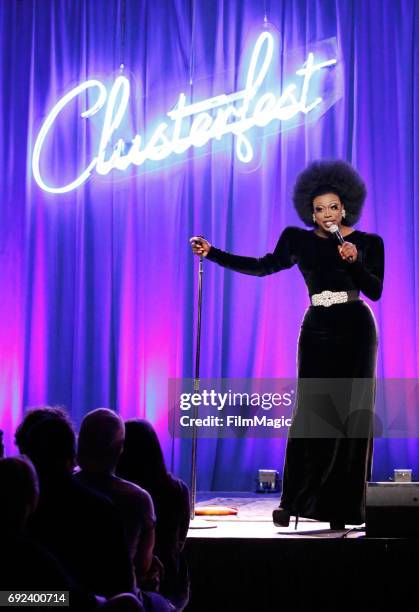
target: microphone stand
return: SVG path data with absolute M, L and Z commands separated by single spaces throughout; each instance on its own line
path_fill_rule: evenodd
M 199 258 L 198 283 L 198 307 L 197 330 L 195 364 L 194 389 L 194 393 L 199 392 L 200 384 L 200 358 L 201 336 L 202 295 L 203 265 L 203 257 L 202 254 Z M 195 520 L 196 493 L 197 483 L 197 428 L 194 420 L 192 432 L 191 478 L 191 520 Z M 194 406 L 194 417 L 197 418 L 197 406 Z
M 197 477 L 197 428 L 194 421 L 192 431 L 191 469 L 191 502 L 190 529 L 209 529 L 216 528 L 217 525 L 204 520 L 197 519 L 195 515 L 196 501 Z M 198 307 L 197 332 L 195 362 L 194 393 L 199 392 L 200 386 L 200 359 L 201 337 L 202 293 L 203 269 L 203 256 L 201 255 L 199 259 L 198 282 Z M 196 418 L 198 413 L 198 407 L 194 405 L 194 418 Z

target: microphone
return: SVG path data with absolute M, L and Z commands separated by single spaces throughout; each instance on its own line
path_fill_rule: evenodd
M 339 230 L 338 226 L 335 224 L 331 224 L 329 228 L 328 228 L 331 233 L 335 236 L 340 245 L 343 245 L 345 241 L 342 235 Z M 353 257 L 349 257 L 348 259 L 349 263 L 353 261 Z

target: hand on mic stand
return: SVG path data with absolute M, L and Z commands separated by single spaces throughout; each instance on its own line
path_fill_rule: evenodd
M 201 236 L 192 236 L 189 241 L 191 245 L 193 253 L 202 257 L 206 257 L 211 247 L 211 245 L 206 239 Z

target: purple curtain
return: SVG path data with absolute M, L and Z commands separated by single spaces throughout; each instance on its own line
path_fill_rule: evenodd
M 169 377 L 193 377 L 197 262 L 189 251 L 188 237 L 199 232 L 220 248 L 256 257 L 272 250 L 283 227 L 299 224 L 290 197 L 297 173 L 314 158 L 343 158 L 354 164 L 368 183 L 368 197 L 360 229 L 381 234 L 386 246 L 385 290 L 381 301 L 372 305 L 380 331 L 378 377 L 418 378 L 418 186 L 418 5 L 414 0 L 285 0 L 258 2 L 247 0 L 11 0 L 1 3 L 0 232 L 0 416 L 9 452 L 13 452 L 13 433 L 26 407 L 47 403 L 67 406 L 77 424 L 85 412 L 102 405 L 114 408 L 125 417 L 144 416 L 156 425 L 170 468 L 187 479 L 189 475 L 190 442 L 171 439 L 167 424 L 167 382 Z M 31 160 L 36 136 L 51 107 L 70 89 L 90 77 L 109 82 L 117 76 L 122 61 L 132 89 L 127 118 L 141 132 L 174 106 L 181 90 L 194 100 L 243 89 L 241 62 L 263 29 L 265 16 L 285 54 L 299 49 L 303 58 L 315 42 L 336 37 L 343 68 L 343 96 L 321 118 L 257 141 L 259 160 L 251 172 L 244 172 L 234 155 L 234 144 L 228 136 L 222 151 L 210 153 L 210 145 L 199 155 L 186 154 L 178 163 L 145 173 L 140 169 L 93 178 L 68 194 L 49 194 L 39 188 L 32 175 Z M 201 376 L 206 377 L 294 377 L 298 328 L 308 301 L 305 287 L 297 269 L 260 279 L 232 273 L 205 262 Z M 250 489 L 257 468 L 282 468 L 284 440 L 244 439 L 200 440 L 198 488 L 219 490 Z M 93 157 L 95 128 L 70 110 L 49 151 L 48 178 L 59 182 L 74 176 Z M 375 442 L 374 478 L 387 478 L 394 466 L 419 468 L 416 438 Z

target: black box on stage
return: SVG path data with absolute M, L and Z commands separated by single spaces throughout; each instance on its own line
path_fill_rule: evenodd
M 419 537 L 419 482 L 369 482 L 366 486 L 366 536 L 371 537 Z

